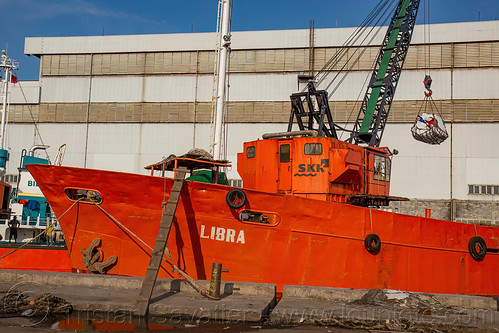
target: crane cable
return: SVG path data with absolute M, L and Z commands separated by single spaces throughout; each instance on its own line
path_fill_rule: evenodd
M 315 76 L 314 80 L 318 86 L 325 80 L 329 73 L 328 72 L 333 70 L 344 57 L 350 47 L 356 44 L 360 46 L 371 45 L 373 41 L 379 34 L 382 28 L 390 20 L 393 7 L 396 6 L 397 0 L 380 0 L 378 3 L 361 24 L 343 44 L 341 48 L 335 53 Z M 328 100 L 337 91 L 350 72 L 345 70 L 348 63 L 351 67 L 355 66 L 360 60 L 368 48 L 364 46 L 358 55 L 359 49 L 358 46 L 345 62 L 341 68 L 327 85 L 324 90 L 328 91 L 333 83 L 337 82 L 331 93 L 328 93 Z M 371 76 L 367 75 L 357 97 L 356 101 L 348 115 L 346 123 L 349 123 L 351 118 L 358 106 L 360 96 L 364 92 L 370 77 Z M 376 64 L 376 58 L 373 58 L 370 68 L 371 73 Z M 350 132 L 352 131 L 335 124 L 338 129 L 344 132 Z M 341 74 L 342 76 L 339 82 L 336 81 Z M 367 27 L 372 24 L 371 28 L 368 31 Z M 357 55 L 353 63 L 350 61 Z M 371 36 L 367 43 L 364 42 Z M 358 42 L 362 37 L 362 41 Z
M 370 45 L 381 29 L 381 26 L 387 22 L 390 16 L 386 16 L 390 8 L 390 4 L 394 4 L 395 0 L 380 0 L 378 3 L 362 23 L 352 34 L 334 55 L 328 61 L 319 72 L 315 75 L 314 80 L 320 85 L 337 64 L 343 59 L 348 52 L 348 48 L 354 45 L 365 35 L 360 43 L 361 47 L 364 43 L 373 32 L 378 25 L 379 27 L 369 41 L 368 45 Z M 341 74 L 345 75 L 342 79 L 335 87 L 333 94 L 349 73 L 349 71 L 345 71 L 345 68 L 350 61 L 358 51 L 356 48 L 339 71 L 327 86 L 326 91 Z M 351 66 L 357 64 L 367 48 L 364 48 L 362 52 L 357 57 L 355 61 Z M 374 22 L 375 23 L 366 34 L 367 27 Z M 381 25 L 379 23 L 383 21 Z
M 431 58 L 430 56 L 431 52 L 430 37 L 431 39 L 430 30 L 430 0 L 425 0 L 424 3 L 425 7 L 424 14 L 424 34 L 425 56 L 425 73 L 426 75 L 430 75 L 430 66 Z
M 347 50 L 347 47 L 352 46 L 358 40 L 359 36 L 364 30 L 374 19 L 376 15 L 378 15 L 381 6 L 386 4 L 389 0 L 380 0 L 373 10 L 369 14 L 364 20 L 359 27 L 357 27 L 352 34 L 343 44 L 338 50 L 325 64 L 320 71 L 319 70 L 313 78 L 320 84 L 324 80 L 327 75 L 327 71 L 332 70 L 337 63 L 342 59 Z
M 431 85 L 432 81 L 430 73 L 431 63 L 431 49 L 430 26 L 430 0 L 424 0 L 424 21 L 423 25 L 424 29 L 423 34 L 424 50 L 424 63 L 425 77 L 423 82 L 426 90 L 428 90 L 423 92 L 425 96 L 417 113 L 415 122 L 411 129 L 412 136 L 418 141 L 432 145 L 439 144 L 446 140 L 448 137 L 448 133 L 446 129 L 442 114 L 435 102 L 432 95 Z
M 345 79 L 350 73 L 350 71 L 346 71 L 344 70 L 347 65 L 353 57 L 353 55 L 359 50 L 356 50 L 347 60 L 339 72 L 335 76 L 331 82 L 326 86 L 325 90 L 328 90 L 336 78 L 342 73 L 344 74 L 338 83 L 337 83 L 332 91 L 331 95 L 334 94 Z M 372 36 L 367 45 L 370 45 L 375 38 L 376 38 L 384 24 L 390 19 L 390 15 L 385 17 L 385 18 L 382 24 L 383 25 L 379 25 L 377 30 L 373 36 Z M 365 46 L 363 49 L 355 60 L 350 66 L 355 66 L 360 60 L 363 55 L 367 49 Z M 376 24 L 365 37 L 362 42 L 364 42 L 374 29 L 375 26 L 377 26 L 383 17 L 381 16 L 376 23 Z M 386 14 L 390 8 L 387 7 L 382 15 L 387 15 Z M 371 71 L 374 67 L 376 59 L 373 60 Z
M 355 102 L 350 111 L 346 120 L 346 124 L 349 124 L 352 117 L 359 109 L 359 103 L 363 103 L 360 97 L 365 91 L 371 76 L 367 74 L 355 100 Z M 373 57 L 369 72 L 373 71 L 376 65 L 377 57 Z M 350 133 L 354 131 L 343 128 L 343 131 L 340 135 L 340 141 L 342 138 L 344 133 L 348 132 Z M 377 32 L 369 42 L 369 46 L 372 41 L 377 35 L 381 29 L 383 25 L 380 25 Z M 359 57 L 360 58 L 367 49 L 368 48 L 364 48 L 364 49 Z M 388 15 L 383 23 L 384 25 L 389 18 Z M 338 88 L 338 84 L 333 92 L 334 93 Z M 344 78 L 340 81 L 343 82 Z

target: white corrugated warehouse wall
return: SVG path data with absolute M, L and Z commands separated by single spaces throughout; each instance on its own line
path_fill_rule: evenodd
M 499 149 L 493 141 L 499 128 L 499 123 L 482 122 L 472 123 L 463 122 L 452 124 L 452 138 L 438 146 L 428 146 L 414 140 L 410 133 L 411 123 L 388 123 L 382 144 L 401 152 L 394 158 L 392 173 L 392 195 L 428 199 L 477 199 L 468 194 L 468 184 L 484 184 L 499 185 Z M 68 144 L 63 164 L 84 167 L 95 168 L 147 174 L 143 167 L 171 154 L 182 154 L 194 147 L 208 149 L 210 124 L 204 123 L 129 123 L 109 121 L 105 123 L 42 123 L 38 125 L 45 144 L 50 145 L 49 153 L 53 160 L 60 144 Z M 42 76 L 39 82 L 22 82 L 28 104 L 47 103 L 154 102 L 209 102 L 212 98 L 213 74 L 186 74 L 158 75 L 68 75 Z M 215 37 L 209 34 L 183 34 L 129 36 L 26 38 L 25 54 L 75 54 L 200 50 L 213 50 Z M 432 70 L 434 98 L 438 100 L 499 99 L 499 67 L 486 66 L 478 68 L 444 68 Z M 280 73 L 232 73 L 229 77 L 230 84 L 229 97 L 230 101 L 289 101 L 289 95 L 297 90 L 297 72 Z M 308 48 L 309 30 L 233 32 L 232 50 L 291 48 Z M 431 26 L 432 43 L 499 41 L 499 22 L 472 22 L 467 23 L 440 24 Z M 263 133 L 284 131 L 288 124 L 248 122 L 227 124 L 228 159 L 235 165 L 229 172 L 229 178 L 237 180 L 236 157 L 244 141 L 260 138 Z M 9 125 L 8 146 L 12 156 L 7 173 L 16 173 L 21 150 L 29 147 L 35 142 L 33 124 L 13 123 Z M 425 70 L 405 70 L 402 75 L 394 100 L 420 100 L 424 97 L 422 81 Z M 353 101 L 365 92 L 361 88 L 369 72 L 365 71 L 353 71 L 332 98 L 332 101 Z M 353 30 L 348 29 L 317 29 L 315 46 L 339 46 Z M 12 104 L 24 104 L 24 99 L 17 86 L 12 93 Z M 420 26 L 415 29 L 413 43 L 423 43 L 423 30 Z M 498 195 L 484 195 L 480 199 L 497 201 Z M 88 154 L 84 157 L 88 128 Z

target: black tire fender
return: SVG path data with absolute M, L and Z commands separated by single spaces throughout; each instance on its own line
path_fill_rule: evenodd
M 380 252 L 379 251 L 381 247 L 381 242 L 380 237 L 376 234 L 370 234 L 365 237 L 364 244 L 367 251 L 374 254 L 378 252 Z
M 226 198 L 226 202 L 229 207 L 234 209 L 238 209 L 242 207 L 246 204 L 247 198 L 245 192 L 241 189 L 237 188 L 233 188 L 227 193 Z
M 480 261 L 483 260 L 487 252 L 487 246 L 484 239 L 482 237 L 476 236 L 471 238 L 468 245 L 469 251 L 474 260 Z

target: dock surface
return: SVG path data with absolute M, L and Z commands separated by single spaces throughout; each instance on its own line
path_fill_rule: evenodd
M 334 327 L 346 329 L 408 331 L 434 329 L 444 332 L 499 332 L 499 315 L 497 299 L 484 297 L 429 294 L 387 290 L 367 290 L 298 286 L 285 286 L 281 295 L 273 284 L 264 284 L 241 282 L 221 282 L 221 300 L 211 300 L 197 293 L 185 280 L 171 279 L 158 279 L 150 303 L 148 320 L 166 323 L 173 320 L 182 320 L 221 323 L 268 325 L 274 327 L 312 325 Z M 136 314 L 137 308 L 136 301 L 140 291 L 143 278 L 86 274 L 0 270 L 0 296 L 3 303 L 3 316 L 7 316 L 5 303 L 14 296 L 22 295 L 29 301 L 47 293 L 68 303 L 74 313 L 98 315 L 108 321 L 125 320 L 138 323 Z M 199 281 L 204 287 L 209 287 L 209 281 Z M 43 317 L 43 313 L 36 314 Z

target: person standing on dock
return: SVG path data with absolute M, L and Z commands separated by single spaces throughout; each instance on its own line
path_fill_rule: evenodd
M 17 220 L 17 216 L 14 216 L 12 220 L 10 221 L 9 221 L 8 225 L 10 228 L 9 243 L 10 243 L 12 238 L 14 238 L 14 242 L 16 243 L 17 242 L 18 230 L 17 230 L 19 226 L 19 221 Z

